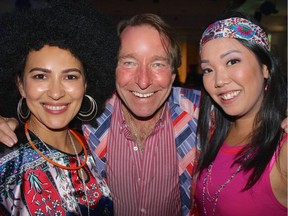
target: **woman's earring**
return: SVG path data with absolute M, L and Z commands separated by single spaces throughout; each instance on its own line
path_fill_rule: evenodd
M 266 93 L 268 91 L 270 82 L 271 80 L 270 79 L 272 78 L 268 77 L 270 78 L 265 79 L 266 82 L 264 90 Z
M 268 90 L 268 86 L 269 88 L 268 82 L 267 82 L 264 89 L 266 93 Z
M 87 99 L 88 97 L 89 105 L 90 103 L 89 108 L 87 111 L 82 111 L 80 108 L 79 114 L 78 112 L 77 118 L 82 121 L 90 121 L 95 118 L 96 115 L 98 110 L 97 104 L 95 100 L 90 96 L 86 94 L 85 95 L 83 101 L 86 97 Z M 80 107 L 85 107 L 84 102 L 82 102 L 82 106 Z
M 17 108 L 17 115 L 21 123 L 25 124 L 25 123 L 29 117 L 30 115 L 30 111 L 28 107 L 27 106 L 27 110 L 26 113 L 22 111 L 23 107 L 22 109 L 24 102 L 23 104 L 23 99 L 25 98 L 21 97 L 18 103 Z

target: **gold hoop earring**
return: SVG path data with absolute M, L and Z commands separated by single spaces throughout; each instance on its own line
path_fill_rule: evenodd
M 95 100 L 90 96 L 86 94 L 85 94 L 84 98 L 87 97 L 89 101 L 90 105 L 89 109 L 86 111 L 82 111 L 80 110 L 77 116 L 78 119 L 82 121 L 90 121 L 95 118 L 96 115 L 98 110 L 97 104 Z M 82 107 L 84 103 L 82 101 Z
M 29 117 L 30 115 L 30 111 L 28 107 L 27 106 L 27 111 L 25 114 L 22 110 L 23 103 L 23 99 L 25 98 L 21 97 L 18 103 L 17 108 L 17 113 L 18 119 L 19 119 L 21 123 L 25 124 L 25 123 Z

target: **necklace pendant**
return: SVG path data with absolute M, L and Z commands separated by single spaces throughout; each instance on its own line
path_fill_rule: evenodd
M 78 178 L 82 180 L 82 182 L 88 182 L 86 181 L 90 178 L 88 178 L 88 174 L 85 168 L 81 168 L 77 170 L 77 174 Z

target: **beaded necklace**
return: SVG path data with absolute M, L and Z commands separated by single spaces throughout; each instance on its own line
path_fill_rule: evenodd
M 77 171 L 80 171 L 81 177 L 80 176 L 83 186 L 83 188 L 86 198 L 87 205 L 88 211 L 87 215 L 89 216 L 90 214 L 90 207 L 89 198 L 87 192 L 86 182 L 82 168 L 81 168 Z M 74 150 L 75 152 L 78 163 L 79 164 L 80 164 L 80 160 L 78 154 L 73 140 L 69 129 L 68 134 L 70 139 Z
M 202 202 L 204 213 L 205 216 L 207 216 L 207 212 L 205 206 L 205 199 L 209 202 L 215 202 L 213 203 L 212 216 L 216 215 L 215 214 L 216 208 L 219 197 L 220 192 L 229 184 L 236 175 L 240 172 L 242 168 L 242 164 L 239 165 L 234 173 L 228 178 L 226 182 L 219 186 L 218 190 L 213 194 L 213 196 L 210 195 L 208 186 L 207 182 L 209 178 L 211 183 L 212 181 L 212 175 L 213 161 L 209 166 L 206 174 L 203 181 L 202 196 Z M 244 157 L 243 161 L 245 161 L 250 157 L 251 153 L 249 153 Z M 206 194 L 207 192 L 207 196 Z
M 219 186 L 218 190 L 211 196 L 209 192 L 209 191 L 207 182 L 209 178 L 211 183 L 212 179 L 211 174 L 212 173 L 213 161 L 209 166 L 206 174 L 203 181 L 202 194 L 202 203 L 203 207 L 204 215 L 207 216 L 207 212 L 205 206 L 205 200 L 207 200 L 209 202 L 213 202 L 212 216 L 216 215 L 215 214 L 217 204 L 217 200 L 218 202 L 220 192 L 223 190 L 240 171 L 242 167 L 242 165 L 240 164 L 234 173 L 228 178 L 226 182 Z
M 70 167 L 64 166 L 55 162 L 46 156 L 41 152 L 39 151 L 31 139 L 31 138 L 28 131 L 29 123 L 29 121 L 28 120 L 25 124 L 25 134 L 29 143 L 34 150 L 43 158 L 47 161 L 55 166 L 59 167 L 63 169 L 70 170 L 77 170 L 85 166 L 86 163 L 88 158 L 88 154 L 83 142 L 82 141 L 78 136 L 73 130 L 69 129 L 69 132 L 73 134 L 73 135 L 77 140 L 80 144 L 84 152 L 85 157 L 83 163 L 76 167 Z M 43 141 L 42 143 L 44 143 Z M 73 146 L 73 143 L 72 144 Z

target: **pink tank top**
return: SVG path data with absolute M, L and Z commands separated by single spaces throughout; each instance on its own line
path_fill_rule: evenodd
M 278 155 L 275 153 L 269 164 L 266 168 L 260 179 L 257 182 L 252 188 L 243 192 L 241 191 L 244 187 L 251 172 L 246 173 L 240 172 L 228 183 L 224 187 L 218 195 L 218 199 L 216 203 L 216 207 L 214 207 L 214 215 L 229 216 L 283 216 L 287 216 L 287 208 L 280 203 L 273 194 L 269 175 Z M 242 147 L 231 147 L 224 143 L 219 152 L 210 171 L 210 175 L 207 175 L 207 169 L 205 169 L 196 184 L 195 197 L 198 210 L 201 215 L 206 215 L 213 216 L 213 207 L 215 204 L 208 195 L 213 196 L 222 184 L 228 180 L 240 165 L 236 165 L 231 168 L 230 167 L 234 160 L 235 155 L 240 151 Z M 206 186 L 204 190 L 203 189 L 204 177 L 207 177 Z M 286 133 L 283 139 L 282 138 L 281 144 L 288 138 Z M 206 214 L 204 214 L 203 201 L 205 206 Z

